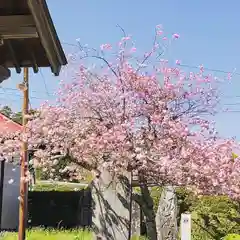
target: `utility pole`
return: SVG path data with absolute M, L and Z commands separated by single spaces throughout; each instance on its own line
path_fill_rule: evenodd
M 25 240 L 25 236 L 27 219 L 28 215 L 27 211 L 28 195 L 28 184 L 25 178 L 27 173 L 28 167 L 28 145 L 24 138 L 22 144 L 22 149 L 20 163 L 21 172 L 20 175 L 20 191 L 19 218 L 19 225 L 18 236 L 18 240 Z M 24 134 L 26 130 L 27 119 L 28 121 L 27 116 L 29 109 L 29 76 L 28 67 L 24 68 L 24 74 L 23 83 L 19 85 L 19 89 L 22 90 L 23 94 L 22 119 L 23 133 Z

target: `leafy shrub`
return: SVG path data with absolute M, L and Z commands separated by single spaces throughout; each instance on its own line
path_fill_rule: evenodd
M 207 239 L 219 239 L 225 236 L 230 233 L 240 233 L 240 207 L 239 203 L 230 200 L 229 198 L 221 196 L 205 196 L 200 198 L 199 199 L 196 205 L 191 209 L 192 215 L 193 229 L 194 235 L 193 239 L 201 239 L 200 236 L 205 235 L 207 236 Z
M 182 213 L 187 212 L 191 212 L 192 216 L 192 240 L 210 240 L 221 239 L 225 236 L 230 233 L 240 233 L 240 203 L 233 201 L 226 197 L 222 196 L 206 196 L 198 197 L 186 190 L 182 188 L 177 188 L 176 191 L 178 202 L 179 213 L 178 218 L 178 224 L 180 224 L 180 218 Z M 154 187 L 151 189 L 151 193 L 154 200 L 154 206 L 156 212 L 157 210 L 158 204 L 162 189 L 159 187 Z

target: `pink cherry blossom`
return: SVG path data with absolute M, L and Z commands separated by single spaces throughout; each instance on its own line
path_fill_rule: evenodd
M 111 44 L 103 44 L 100 46 L 101 50 L 110 50 L 112 48 Z
M 180 65 L 180 60 L 176 60 L 176 65 Z
M 180 35 L 176 33 L 174 35 L 173 33 L 173 38 L 177 39 L 180 38 Z
M 120 40 L 123 41 L 127 41 L 131 39 L 131 37 L 129 36 L 125 37 L 124 37 Z
M 82 178 L 82 166 L 98 175 L 104 168 L 113 173 L 120 175 L 127 171 L 131 171 L 138 176 L 142 176 L 147 180 L 161 185 L 168 184 L 188 187 L 200 194 L 212 194 L 227 195 L 233 198 L 240 198 L 240 162 L 239 158 L 233 159 L 233 152 L 240 153 L 240 144 L 231 139 L 224 139 L 219 137 L 214 125 L 205 115 L 215 113 L 219 102 L 217 86 L 213 76 L 204 74 L 203 68 L 198 72 L 185 72 L 179 67 L 172 67 L 167 60 L 159 60 L 158 48 L 152 48 L 142 59 L 133 57 L 130 50 L 132 46 L 124 43 L 119 45 L 118 54 L 114 49 L 112 54 L 110 43 L 101 47 L 110 51 L 103 62 L 107 67 L 91 68 L 83 60 L 79 64 L 76 76 L 60 85 L 56 104 L 45 103 L 39 110 L 39 114 L 29 121 L 25 134 L 5 135 L 1 134 L 0 154 L 10 160 L 21 151 L 21 140 L 26 139 L 29 144 L 29 150 L 35 151 L 33 163 L 42 168 L 51 178 L 58 179 L 59 177 L 78 180 Z M 67 163 L 58 170 L 59 162 L 63 157 Z M 23 182 L 29 179 L 27 172 Z M 153 61 L 155 56 L 158 61 Z M 178 34 L 173 38 L 179 38 Z M 128 40 L 124 38 L 121 42 Z
M 227 80 L 231 80 L 232 79 L 232 75 L 233 74 L 229 73 L 227 75 Z
M 132 47 L 130 51 L 132 53 L 136 52 L 137 49 L 134 47 Z
M 159 36 L 163 34 L 163 31 L 162 30 L 158 30 L 157 33 L 158 37 Z

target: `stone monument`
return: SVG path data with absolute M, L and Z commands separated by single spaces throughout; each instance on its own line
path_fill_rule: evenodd
M 105 170 L 101 172 L 100 176 L 93 181 L 91 185 L 92 191 L 92 198 L 93 220 L 92 227 L 96 240 L 129 240 L 129 231 L 131 228 L 131 235 L 139 234 L 140 228 L 140 211 L 136 205 L 131 199 L 131 194 L 130 173 L 126 174 L 121 177 L 115 178 L 107 171 Z M 132 209 L 132 214 L 130 214 L 130 209 Z

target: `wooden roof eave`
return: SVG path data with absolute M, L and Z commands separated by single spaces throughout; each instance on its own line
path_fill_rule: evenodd
M 37 0 L 33 1 L 31 0 L 27 0 L 27 3 L 33 18 L 35 22 L 39 37 L 45 50 L 51 66 L 52 72 L 57 76 L 59 75 L 61 66 L 67 64 L 67 60 L 64 53 L 59 40 L 55 29 L 46 3 L 45 0 Z

